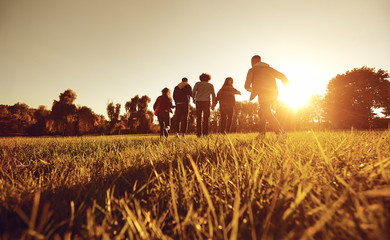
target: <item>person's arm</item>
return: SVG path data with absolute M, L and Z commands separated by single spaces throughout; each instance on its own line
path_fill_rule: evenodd
M 232 94 L 236 94 L 241 95 L 241 92 L 234 88 L 233 87 L 234 93 Z
M 275 77 L 276 78 L 281 80 L 286 87 L 289 83 L 289 81 L 286 76 L 282 73 L 272 68 L 273 72 L 273 74 Z
M 189 84 L 188 87 L 189 85 L 187 95 L 188 100 L 189 102 L 192 96 L 192 88 Z
M 222 88 L 218 91 L 216 99 L 217 102 L 221 100 L 221 97 L 223 90 Z
M 177 87 L 175 87 L 173 93 L 173 99 L 176 103 L 177 101 Z
M 246 79 L 245 84 L 244 86 L 247 91 L 252 92 L 253 75 L 253 74 L 251 70 L 249 70 L 247 74 L 247 75 Z
M 197 89 L 198 91 L 198 86 L 197 82 L 194 86 L 192 93 L 193 102 L 195 103 L 196 99 L 195 100 Z
M 211 108 L 213 111 L 217 103 L 217 99 L 215 93 L 213 85 L 211 83 L 211 90 L 212 100 L 212 104 Z

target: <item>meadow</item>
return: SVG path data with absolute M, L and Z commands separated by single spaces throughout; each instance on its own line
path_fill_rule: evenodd
M 212 239 L 390 239 L 390 131 L 310 132 L 291 132 L 285 141 L 278 141 L 276 135 L 269 133 L 265 139 L 257 139 L 255 134 L 217 134 L 202 138 L 189 135 L 184 139 L 171 137 L 161 140 L 156 136 L 96 136 L 80 137 L 0 138 L 0 238 L 5 239 Z

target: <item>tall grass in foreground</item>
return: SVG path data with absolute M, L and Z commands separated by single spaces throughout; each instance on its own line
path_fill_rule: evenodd
M 151 136 L 140 137 L 122 136 L 68 138 L 10 138 L 0 139 L 0 230 L 4 239 L 18 237 L 26 239 L 75 239 L 79 238 L 128 239 L 390 239 L 390 132 L 300 132 L 290 133 L 285 142 L 278 142 L 275 135 L 269 134 L 265 140 L 257 140 L 255 134 L 214 135 L 200 139 L 193 136 L 182 139 L 171 138 L 164 140 Z

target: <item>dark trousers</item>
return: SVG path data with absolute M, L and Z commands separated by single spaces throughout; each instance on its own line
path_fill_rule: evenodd
M 258 97 L 259 105 L 259 109 L 260 127 L 259 132 L 265 134 L 266 132 L 266 127 L 267 121 L 273 129 L 276 134 L 277 134 L 283 131 L 278 121 L 274 115 L 271 109 L 272 104 L 276 101 L 277 97 L 277 95 L 268 97 L 263 95 L 263 96 L 259 95 Z
M 199 137 L 203 135 L 208 135 L 209 120 L 210 114 L 210 102 L 208 101 L 197 101 L 196 104 L 197 125 L 197 136 Z M 203 117 L 202 119 L 202 115 L 203 113 Z
M 225 133 L 223 132 L 229 133 L 231 128 L 232 123 L 233 111 L 233 107 L 229 107 L 231 108 L 221 108 L 220 112 L 221 114 L 221 124 L 220 129 L 221 133 Z
M 188 124 L 188 118 L 189 108 L 188 104 L 176 104 L 176 108 L 175 113 L 176 117 L 175 128 L 175 130 L 176 128 L 178 133 L 186 133 Z
M 169 112 L 167 112 L 162 114 L 158 117 L 158 118 L 160 129 L 160 137 L 165 136 L 163 137 L 168 137 L 168 128 L 170 124 Z

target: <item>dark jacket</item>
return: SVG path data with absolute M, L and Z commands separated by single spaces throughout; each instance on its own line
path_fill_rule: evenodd
M 189 104 L 191 95 L 192 95 L 192 89 L 190 85 L 186 82 L 182 82 L 179 84 L 174 88 L 173 97 L 174 100 L 176 105 L 181 104 Z
M 160 95 L 156 100 L 153 106 L 155 116 L 161 116 L 162 114 L 172 112 L 172 110 L 170 109 L 174 108 L 172 104 L 172 100 L 165 95 Z
M 251 92 L 250 100 L 254 99 L 258 95 L 263 95 L 268 98 L 273 98 L 278 96 L 278 90 L 275 78 L 280 79 L 285 86 L 289 82 L 286 76 L 278 71 L 274 69 L 267 64 L 263 62 L 259 62 L 252 67 L 248 72 L 245 84 L 245 89 Z
M 217 95 L 217 101 L 219 102 L 220 106 L 221 109 L 232 108 L 235 106 L 235 94 L 240 94 L 240 92 L 236 89 L 233 87 L 228 85 L 224 85 L 219 91 Z

